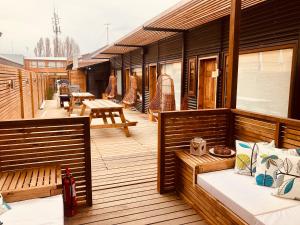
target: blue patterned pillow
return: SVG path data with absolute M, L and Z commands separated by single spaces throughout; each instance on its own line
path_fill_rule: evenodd
M 280 197 L 291 199 L 300 200 L 300 160 L 299 156 L 293 156 L 287 155 L 281 154 L 283 155 L 279 155 L 279 160 L 276 180 L 276 188 L 274 192 L 273 191 L 273 195 Z
M 256 183 L 257 185 L 262 186 L 273 187 L 277 187 L 276 183 L 279 170 L 282 167 L 283 163 L 282 157 L 290 157 L 288 156 L 299 158 L 298 155 L 297 150 L 293 149 L 281 149 L 268 146 L 264 145 L 258 144 L 258 148 L 257 165 L 257 170 L 255 175 Z

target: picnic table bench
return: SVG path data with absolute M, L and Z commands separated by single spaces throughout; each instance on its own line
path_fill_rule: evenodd
M 72 91 L 71 96 L 69 107 L 69 114 L 70 116 L 73 112 L 73 110 L 75 106 L 76 102 L 79 102 L 81 105 L 84 100 L 94 100 L 95 98 L 96 97 L 92 94 L 88 92 L 73 92 Z
M 83 116 L 87 107 L 88 108 L 91 109 L 89 117 L 90 115 L 91 128 L 123 128 L 125 133 L 128 138 L 130 135 L 128 127 L 131 126 L 136 126 L 137 122 L 133 122 L 126 120 L 125 116 L 123 112 L 123 106 L 115 103 L 109 100 L 108 100 L 98 99 L 100 100 L 84 101 L 83 100 L 83 104 L 80 116 Z M 103 123 L 95 125 L 96 124 L 92 124 L 92 119 L 102 119 Z

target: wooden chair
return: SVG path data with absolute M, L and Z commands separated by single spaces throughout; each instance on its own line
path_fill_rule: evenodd
M 136 103 L 137 99 L 137 78 L 134 76 L 130 76 L 130 83 L 129 88 L 122 101 L 125 105 L 125 107 L 133 106 Z
M 149 118 L 152 122 L 157 120 L 157 114 L 158 112 L 169 111 L 175 111 L 176 109 L 175 99 L 174 84 L 173 80 L 169 75 L 165 74 L 161 75 L 160 75 L 157 81 L 157 85 L 156 92 L 154 96 L 149 105 Z

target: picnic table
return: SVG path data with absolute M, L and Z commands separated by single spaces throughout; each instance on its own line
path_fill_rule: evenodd
M 76 102 L 79 102 L 81 105 L 84 100 L 94 100 L 95 98 L 96 97 L 92 94 L 88 92 L 72 92 L 71 95 L 69 109 L 69 114 L 71 115 L 75 106 Z
M 127 120 L 126 120 L 125 116 L 123 112 L 123 106 L 115 103 L 109 100 L 98 99 L 96 100 L 92 100 L 90 101 L 86 100 L 82 102 L 83 104 L 80 116 L 83 116 L 87 107 L 88 108 L 91 109 L 89 117 L 90 115 L 91 128 L 123 128 L 125 133 L 128 138 L 130 135 L 128 127 L 131 126 L 136 126 L 137 122 L 131 122 Z M 91 123 L 93 119 L 102 119 L 103 123 L 95 125 Z

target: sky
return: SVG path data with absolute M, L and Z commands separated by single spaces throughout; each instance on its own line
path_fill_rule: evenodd
M 40 37 L 48 37 L 52 38 L 54 35 L 52 29 L 52 19 L 54 6 L 58 11 L 62 32 L 61 37 L 70 36 L 78 43 L 82 54 L 88 53 L 96 50 L 102 47 L 106 44 L 106 29 L 104 24 L 110 23 L 109 34 L 110 43 L 112 43 L 147 21 L 180 1 L 181 0 L 0 0 L 0 30 L 3 34 L 0 38 L 0 53 L 17 54 L 22 54 L 26 56 L 34 56 L 33 50 Z

